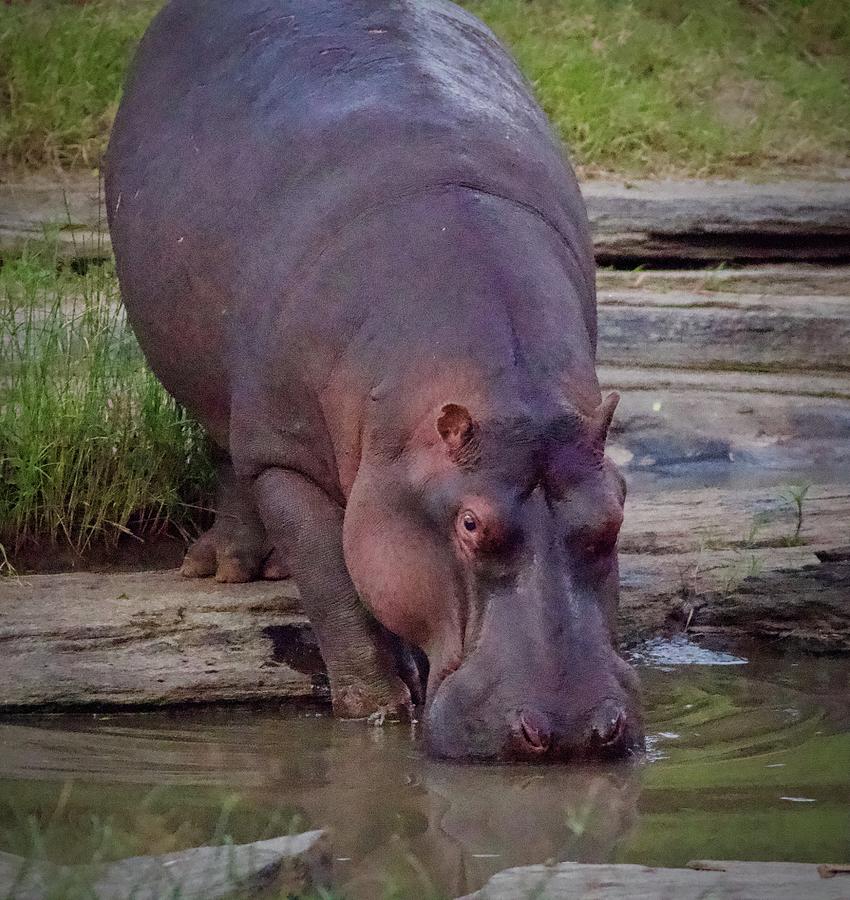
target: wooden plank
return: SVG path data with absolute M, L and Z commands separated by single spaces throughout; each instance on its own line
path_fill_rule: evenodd
M 802 318 L 835 317 L 842 319 L 850 318 L 850 295 L 829 295 L 773 294 L 768 291 L 759 293 L 709 291 L 685 291 L 679 290 L 655 291 L 640 289 L 606 289 L 598 291 L 598 306 L 603 309 L 610 307 L 632 307 L 640 309 L 659 308 L 733 310 L 744 315 L 754 312 L 773 312 L 794 315 Z
M 708 293 L 692 294 L 682 292 L 613 291 L 600 294 L 597 360 L 604 365 L 637 365 L 644 363 L 665 367 L 746 369 L 755 367 L 785 371 L 817 371 L 850 372 L 850 301 L 840 297 L 800 298 Z
M 685 632 L 692 636 L 710 637 L 716 642 L 731 645 L 752 643 L 817 653 L 850 652 L 850 560 L 823 564 L 809 548 L 756 548 L 752 550 L 716 550 L 676 554 L 624 554 L 621 558 L 620 636 L 625 647 L 635 647 L 648 638 Z
M 740 260 L 845 259 L 850 252 L 850 181 L 777 181 L 760 184 L 737 181 L 664 180 L 612 181 L 587 181 L 581 186 L 588 207 L 597 258 L 602 264 L 642 259 Z
M 817 233 L 832 235 L 850 233 L 850 178 L 820 180 L 778 179 L 762 182 L 715 179 L 589 179 L 582 184 L 582 191 L 594 222 L 599 230 L 609 231 L 651 229 L 659 234 L 696 233 L 806 234 Z
M 690 863 L 688 868 L 665 868 L 626 864 L 588 864 L 564 862 L 553 865 L 537 865 L 508 869 L 493 876 L 482 889 L 459 900 L 496 900 L 533 896 L 537 900 L 572 900 L 579 897 L 585 900 L 657 900 L 662 897 L 680 900 L 702 900 L 709 897 L 727 900 L 798 900 L 805 897 L 814 900 L 845 900 L 850 894 L 850 885 L 844 875 L 822 878 L 817 865 L 804 863 L 699 861 Z
M 235 896 L 256 896 L 274 890 L 277 897 L 329 887 L 332 860 L 325 831 L 317 830 L 291 836 L 280 837 L 248 844 L 192 848 L 155 857 L 134 857 L 91 866 L 65 866 L 24 859 L 7 853 L 0 853 L 0 895 L 18 900 L 41 900 L 46 896 L 83 896 L 97 897 L 101 900 L 160 900 L 167 897 L 178 897 L 182 900 L 213 900 Z
M 701 551 L 707 553 L 719 549 L 793 548 L 802 546 L 811 554 L 814 550 L 838 545 L 841 531 L 850 523 L 850 484 L 820 484 L 810 486 L 803 502 L 803 519 L 798 541 L 794 540 L 797 519 L 794 504 L 785 489 L 775 487 L 750 488 L 746 487 L 669 490 L 654 493 L 650 490 L 628 499 L 620 546 L 625 552 L 671 554 Z
M 737 399 L 737 395 L 769 395 L 776 398 L 787 396 L 803 404 L 806 397 L 821 398 L 850 399 L 850 374 L 807 372 L 803 373 L 789 372 L 785 373 L 713 369 L 687 369 L 658 366 L 642 367 L 635 365 L 609 365 L 601 364 L 596 367 L 600 383 L 604 389 L 624 391 L 624 400 L 628 391 L 639 391 L 684 394 L 694 391 L 729 395 L 731 401 Z
M 0 580 L 0 706 L 52 705 L 61 706 L 156 704 L 282 698 L 323 698 L 327 696 L 321 660 L 314 638 L 298 606 L 297 591 L 291 582 L 261 582 L 224 587 L 209 579 L 188 580 L 171 571 L 107 575 L 94 573 L 23 577 Z
M 18 252 L 30 242 L 43 240 L 45 236 L 55 237 L 58 256 L 69 259 L 104 258 L 111 255 L 111 243 L 107 229 L 102 188 L 96 175 L 89 173 L 69 173 L 57 178 L 37 175 L 0 183 L 0 253 Z
M 697 292 L 709 290 L 729 292 L 785 294 L 810 296 L 820 294 L 850 297 L 850 266 L 837 264 L 828 266 L 802 263 L 760 265 L 755 264 L 737 267 L 684 269 L 640 269 L 634 270 L 599 268 L 597 275 L 597 283 L 600 290 L 614 289 L 677 290 Z
M 592 227 L 597 258 L 604 263 L 644 259 L 734 260 L 839 259 L 850 256 L 850 181 L 780 181 L 764 184 L 730 181 L 676 181 L 668 180 L 623 182 L 591 180 L 582 185 Z M 67 173 L 56 183 L 42 176 L 33 176 L 0 185 L 0 253 L 19 249 L 26 241 L 41 237 L 45 223 L 59 223 L 60 252 L 72 257 L 103 256 L 109 252 L 109 240 L 102 225 L 105 220 L 97 177 L 88 173 Z

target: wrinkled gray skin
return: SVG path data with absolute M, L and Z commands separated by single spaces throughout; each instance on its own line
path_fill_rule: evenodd
M 433 754 L 460 758 L 562 759 L 623 754 L 643 743 L 635 677 L 615 652 L 613 628 L 618 596 L 616 545 L 625 492 L 621 477 L 602 454 L 615 399 L 602 402 L 594 369 L 596 330 L 594 268 L 585 210 L 573 175 L 514 62 L 473 16 L 442 0 L 241 0 L 173 0 L 155 19 L 139 48 L 109 145 L 106 170 L 108 213 L 124 300 L 145 354 L 165 387 L 203 422 L 220 451 L 221 486 L 215 525 L 188 552 L 182 573 L 235 581 L 293 573 L 315 629 L 330 677 L 334 709 L 339 716 L 406 715 L 425 692 L 424 733 Z

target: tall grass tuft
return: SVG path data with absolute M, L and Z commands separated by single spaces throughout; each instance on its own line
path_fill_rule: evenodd
M 160 4 L 157 0 L 97 0 L 88 4 L 63 0 L 38 0 L 31 2 L 6 3 L 0 16 L 0 163 L 30 167 L 97 166 L 117 107 L 127 63 L 143 30 Z
M 6 261 L 0 271 L 0 542 L 12 556 L 26 545 L 65 542 L 82 554 L 94 542 L 115 542 L 122 533 L 148 534 L 171 524 L 182 526 L 208 494 L 212 469 L 200 427 L 168 396 L 147 367 L 125 318 L 112 263 L 91 266 L 82 274 L 62 267 L 48 243 Z

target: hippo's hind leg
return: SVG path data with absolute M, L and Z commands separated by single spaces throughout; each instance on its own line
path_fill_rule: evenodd
M 376 621 L 360 601 L 345 564 L 342 538 L 344 511 L 322 488 L 301 473 L 281 468 L 266 469 L 255 481 L 258 508 L 274 546 L 284 552 L 319 644 L 329 676 L 334 713 L 343 718 L 363 718 L 374 714 L 394 718 L 411 718 L 413 704 L 421 700 L 418 688 L 419 675 L 409 655 L 394 637 Z
M 193 543 L 187 552 L 180 571 L 185 577 L 215 576 L 215 581 L 231 583 L 247 582 L 261 577 L 272 579 L 288 577 L 288 572 L 277 552 L 273 552 L 257 510 L 250 487 L 243 484 L 236 475 L 229 457 L 222 453 L 217 463 L 218 485 L 214 525 Z

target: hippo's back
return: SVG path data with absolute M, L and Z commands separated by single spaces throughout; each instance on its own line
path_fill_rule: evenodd
M 124 300 L 146 355 L 168 389 L 194 410 L 219 438 L 225 441 L 233 355 L 271 303 L 287 312 L 287 285 L 318 258 L 329 237 L 372 209 L 432 186 L 460 183 L 529 206 L 550 222 L 573 248 L 584 279 L 593 282 L 586 223 L 576 183 L 520 73 L 490 32 L 472 16 L 445 0 L 239 0 L 172 0 L 155 19 L 139 48 L 114 127 L 107 157 L 106 192 L 109 218 Z

